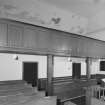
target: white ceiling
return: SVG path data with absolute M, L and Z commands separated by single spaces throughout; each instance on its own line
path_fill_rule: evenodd
M 11 18 L 16 19 L 30 23 L 35 24 L 38 22 L 41 22 L 41 24 L 46 25 L 49 27 L 55 28 L 74 33 L 78 33 L 82 32 L 82 36 L 83 35 L 91 37 L 105 41 L 105 37 L 102 36 L 105 31 L 105 0 L 0 0 L 0 17 L 2 17 L 2 16 Z M 61 17 L 61 21 L 60 24 L 57 25 L 51 22 L 52 17 Z M 102 29 L 102 34 L 98 34 L 96 35 L 92 32 L 96 32 L 101 31 Z M 90 34 L 91 32 L 92 34 L 91 36 Z M 87 34 L 88 32 L 89 34 Z
M 105 28 L 105 0 L 41 0 L 39 1 L 44 1 L 48 3 L 56 6 L 57 7 L 61 8 L 65 10 L 74 12 L 84 17 L 88 18 L 88 24 L 89 24 L 87 28 L 87 31 L 90 32 L 94 32 L 101 29 Z
M 68 11 L 72 11 L 77 13 L 81 15 L 89 18 L 92 17 L 99 12 L 105 10 L 105 0 L 41 0 L 39 1 L 44 1 L 53 5 L 57 5 L 56 6 L 67 10 Z

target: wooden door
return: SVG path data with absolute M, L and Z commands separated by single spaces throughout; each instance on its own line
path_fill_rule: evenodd
M 23 62 L 23 80 L 24 80 L 28 83 L 32 84 L 32 86 L 37 86 L 38 72 L 38 63 L 36 62 Z
M 81 63 L 73 63 L 72 66 L 72 77 L 75 79 L 80 79 L 81 75 Z

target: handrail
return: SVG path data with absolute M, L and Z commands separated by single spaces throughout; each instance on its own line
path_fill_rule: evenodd
M 100 85 L 95 85 L 93 86 L 86 87 L 84 88 L 86 91 L 86 96 L 88 101 L 92 99 L 90 98 L 95 98 L 101 101 L 104 101 L 105 103 L 105 87 L 101 87 Z

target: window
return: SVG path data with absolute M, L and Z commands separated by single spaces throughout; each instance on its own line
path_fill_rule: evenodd
M 105 71 L 105 61 L 100 61 L 100 71 Z

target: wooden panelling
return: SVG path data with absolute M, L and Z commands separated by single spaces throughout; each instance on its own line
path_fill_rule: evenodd
M 105 78 L 105 74 L 96 74 L 96 78 L 99 79 Z
M 0 22 L 0 46 L 6 46 L 7 44 L 7 24 Z
M 38 48 L 48 51 L 52 51 L 53 52 L 51 49 L 52 41 L 52 36 L 50 30 L 41 28 L 39 28 L 38 33 L 38 40 L 37 38 L 38 42 L 37 45 L 38 43 Z
M 88 46 L 87 51 L 88 56 L 93 57 L 99 57 L 100 55 L 101 59 L 104 55 L 105 57 L 105 52 L 104 54 L 105 50 L 105 43 L 98 41 L 89 40 L 87 44 L 87 48 Z
M 20 53 L 24 53 L 24 51 L 27 53 L 31 53 L 44 54 L 50 54 L 64 56 L 69 56 L 86 57 L 103 58 L 105 58 L 105 42 L 82 36 L 74 34 L 61 31 L 53 30 L 55 29 L 50 29 L 46 28 L 23 23 L 10 20 L 6 20 L 0 19 L 0 44 L 2 47 L 3 48 L 0 48 L 1 52 L 3 49 L 4 48 L 11 51 L 14 51 L 16 47 L 17 50 L 15 52 L 19 51 Z M 8 41 L 8 46 L 7 44 Z
M 71 36 L 69 36 L 65 33 L 63 32 L 53 31 L 52 34 L 52 49 L 54 49 L 60 51 L 67 51 L 68 54 L 72 56 L 76 56 L 77 50 L 76 52 L 76 47 L 78 43 L 77 44 L 77 39 Z
M 65 77 L 54 77 L 53 79 L 53 83 L 64 83 L 67 82 L 65 83 L 69 82 L 67 83 L 73 82 L 72 76 L 67 76 Z M 46 88 L 46 84 L 47 78 L 39 78 L 38 81 L 38 90 L 45 90 Z M 80 80 L 82 81 L 86 81 L 87 77 L 86 75 L 82 75 Z M 96 75 L 91 75 L 92 80 L 93 79 L 99 79 L 99 76 L 96 78 Z M 100 76 L 101 76 L 101 75 L 100 74 Z M 104 76 L 105 78 L 105 75 Z
M 37 85 L 38 89 L 39 90 L 45 90 L 46 88 L 46 84 L 47 78 L 42 78 L 38 79 L 38 87 Z
M 53 79 L 53 83 L 67 82 L 71 82 L 70 81 L 72 82 L 73 80 L 71 76 L 68 76 L 64 77 L 54 77 Z M 38 90 L 45 90 L 46 88 L 46 84 L 47 78 L 39 78 L 38 81 Z
M 23 39 L 25 39 L 23 41 L 25 49 L 26 48 L 35 48 L 33 49 L 38 48 L 38 43 L 37 45 L 38 41 L 38 28 L 37 27 L 33 29 L 34 28 L 29 27 L 25 27 L 24 30 L 24 35 Z
M 8 27 L 8 46 L 13 47 L 22 47 L 23 39 L 23 27 L 20 26 L 15 24 L 9 24 Z
M 26 82 L 22 80 L 10 80 L 8 81 L 0 81 L 0 86 L 7 85 L 14 85 L 21 84 L 25 84 Z
M 91 86 L 92 85 L 96 85 L 97 83 L 97 81 L 95 80 L 88 80 L 90 81 L 84 80 L 78 80 L 74 81 L 74 80 L 71 82 L 72 81 L 68 82 L 64 82 L 54 83 L 53 85 L 53 89 L 54 93 L 53 94 L 58 96 L 58 98 L 62 100 L 66 100 L 71 98 L 80 96 L 85 95 L 85 91 L 84 93 L 83 87 Z
M 73 81 L 72 76 L 67 76 L 65 77 L 57 77 L 53 78 L 53 83 L 59 83 L 68 82 L 72 82 Z
M 88 45 L 87 44 L 89 40 L 87 38 L 81 37 L 76 40 L 78 40 L 77 43 L 78 43 L 77 46 L 77 56 L 86 57 L 88 54 Z

